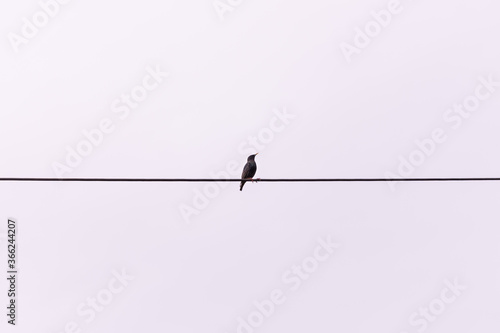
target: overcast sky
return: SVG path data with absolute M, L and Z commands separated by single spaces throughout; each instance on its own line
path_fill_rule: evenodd
M 256 178 L 381 177 L 500 177 L 500 159 L 497 154 L 500 137 L 500 85 L 499 4 L 492 0 L 463 1 L 243 0 L 168 1 L 24 0 L 0 5 L 0 81 L 2 110 L 0 114 L 0 177 L 93 177 L 238 178 L 248 155 L 258 153 Z M 229 333 L 304 332 L 491 332 L 500 330 L 500 243 L 498 239 L 500 183 L 248 183 L 240 193 L 238 183 L 1 183 L 0 257 L 6 260 L 7 218 L 15 218 L 18 226 L 18 287 L 16 328 L 8 324 L 5 305 L 0 315 L 2 332 L 135 332 L 144 331 Z M 6 279 L 2 279 L 0 304 L 8 304 Z

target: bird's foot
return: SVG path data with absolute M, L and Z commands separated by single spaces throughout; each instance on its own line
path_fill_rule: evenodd
M 256 183 L 262 179 L 258 178 L 255 178 L 257 179 L 253 179 L 251 180 L 252 184 L 254 182 L 256 182 Z

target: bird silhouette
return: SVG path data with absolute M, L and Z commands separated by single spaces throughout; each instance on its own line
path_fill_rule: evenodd
M 255 160 L 255 156 L 259 153 L 255 153 L 257 154 L 251 155 L 247 158 L 247 162 L 244 167 L 243 170 L 242 174 L 241 179 L 248 179 L 253 181 L 252 177 L 256 174 L 257 166 Z M 240 190 L 241 192 L 246 181 L 241 181 L 240 186 Z

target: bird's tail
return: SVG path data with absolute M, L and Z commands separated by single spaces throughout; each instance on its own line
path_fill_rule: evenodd
M 246 181 L 241 181 L 240 186 L 240 190 L 241 192 Z

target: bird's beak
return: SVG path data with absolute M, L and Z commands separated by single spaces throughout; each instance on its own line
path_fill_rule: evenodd
M 260 154 L 258 153 L 254 154 L 256 155 Z

